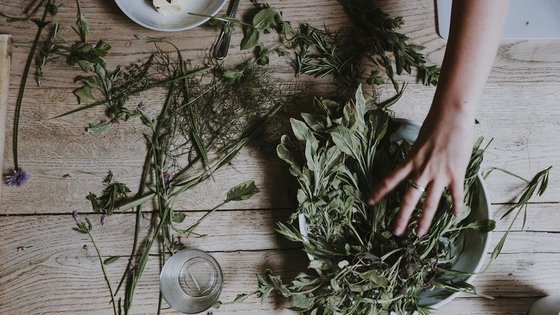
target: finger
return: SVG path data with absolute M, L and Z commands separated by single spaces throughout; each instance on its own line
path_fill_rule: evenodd
M 452 199 L 453 205 L 453 214 L 458 217 L 461 213 L 463 208 L 464 200 L 464 191 L 463 180 L 462 180 L 454 182 L 450 186 L 450 191 Z
M 391 191 L 405 179 L 407 178 L 412 171 L 413 167 L 412 163 L 406 162 L 398 167 L 389 174 L 373 191 L 368 202 L 371 205 L 378 203 L 381 200 Z
M 411 186 L 407 190 L 404 196 L 401 204 L 401 208 L 395 220 L 394 227 L 394 234 L 398 235 L 402 235 L 405 231 L 408 225 L 409 220 L 421 197 L 424 192 L 420 190 Z M 415 182 L 419 184 L 419 185 L 424 186 L 424 184 L 420 184 L 424 182 L 424 181 L 419 180 Z
M 435 214 L 439 205 L 440 200 L 445 186 L 435 181 L 431 183 L 430 188 L 423 207 L 422 214 L 417 226 L 416 232 L 418 237 L 424 236 L 428 230 L 433 220 Z

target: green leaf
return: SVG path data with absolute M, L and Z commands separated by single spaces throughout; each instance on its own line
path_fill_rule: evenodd
M 219 301 L 214 302 L 214 304 L 212 304 L 212 308 L 217 309 L 219 309 L 223 304 L 222 302 L 218 300 Z
M 102 84 L 99 77 L 94 75 L 90 75 L 92 76 L 78 76 L 75 80 L 75 82 L 81 82 L 88 86 L 92 88 L 102 88 Z
M 75 228 L 71 228 L 75 231 L 81 234 L 88 234 L 88 232 L 80 228 L 76 227 L 73 227 Z
M 112 256 L 108 258 L 103 261 L 103 263 L 104 265 L 108 265 L 116 261 L 121 257 L 118 256 Z
M 468 229 L 472 229 L 480 231 L 482 233 L 486 233 L 494 230 L 496 225 L 495 221 L 493 220 L 480 220 L 475 222 L 471 223 L 464 227 L 464 228 Z
M 362 87 L 361 83 L 357 89 L 355 95 L 355 107 L 358 117 L 359 117 L 363 118 L 367 110 L 367 102 L 363 94 Z
M 111 123 L 106 121 L 101 121 L 100 123 L 96 124 L 89 124 L 89 125 L 86 129 L 87 132 L 93 134 L 98 135 L 103 133 L 107 131 L 111 125 Z
M 309 138 L 313 136 L 311 132 L 305 123 L 299 120 L 291 118 L 290 121 L 292 129 L 293 132 L 296 138 L 300 141 L 305 141 L 309 139 Z
M 315 298 L 310 298 L 303 294 L 294 294 L 290 297 L 291 309 L 301 312 L 309 311 L 315 304 Z
M 186 214 L 182 212 L 173 212 L 172 218 L 172 222 L 177 223 L 182 223 L 185 219 L 186 218 Z
M 268 7 L 261 9 L 253 18 L 253 25 L 256 29 L 261 30 L 267 30 L 274 27 L 276 24 L 275 16 L 276 18 L 276 13 L 274 9 L 270 7 Z
M 232 69 L 234 70 L 228 70 L 224 71 L 223 75 L 224 77 L 233 81 L 236 81 L 242 78 L 244 73 L 242 70 Z
M 303 113 L 301 115 L 305 122 L 313 131 L 318 132 L 324 132 L 326 128 L 327 128 L 326 123 L 321 116 L 317 114 Z
M 355 135 L 347 128 L 342 126 L 338 126 L 331 130 L 330 134 L 333 141 L 339 150 L 343 152 L 348 155 L 357 159 L 359 150 L 359 142 Z
M 73 91 L 73 94 L 77 97 L 78 101 L 79 105 L 80 104 L 87 101 L 87 100 L 94 99 L 94 96 L 90 87 L 86 85 Z
M 244 293 L 240 294 L 239 293 L 233 301 L 233 303 L 241 303 L 245 301 L 249 296 L 248 294 Z
M 256 186 L 254 180 L 249 180 L 236 186 L 230 189 L 228 193 L 227 192 L 226 202 L 233 201 L 238 201 L 245 200 L 249 199 L 260 191 Z
M 359 273 L 358 276 L 364 280 L 374 283 L 381 287 L 385 287 L 389 284 L 389 280 L 386 277 L 379 273 L 379 271 L 372 269 L 374 270 L 370 270 L 363 273 Z
M 240 46 L 241 50 L 244 50 L 252 48 L 256 46 L 259 42 L 260 34 L 258 30 L 253 28 L 244 28 L 244 36 L 241 42 Z
M 342 124 L 347 128 L 351 130 L 355 130 L 356 126 L 359 125 L 362 129 L 364 126 L 363 121 L 363 117 L 359 118 L 357 110 L 356 112 L 356 108 L 353 103 L 348 103 L 344 106 L 343 113 L 343 117 Z

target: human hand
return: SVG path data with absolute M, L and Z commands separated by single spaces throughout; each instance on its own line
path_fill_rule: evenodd
M 394 234 L 401 235 L 405 231 L 411 216 L 426 188 L 426 194 L 421 217 L 418 222 L 416 232 L 419 237 L 427 232 L 438 206 L 443 190 L 448 187 L 452 198 L 454 215 L 460 214 L 463 204 L 463 189 L 465 172 L 470 158 L 475 106 L 479 99 L 488 76 L 498 47 L 501 29 L 505 22 L 510 0 L 486 1 L 482 0 L 453 1 L 452 18 L 448 42 L 433 103 L 408 160 L 385 178 L 372 193 L 369 203 L 376 203 L 406 179 L 411 179 L 413 183 L 406 192 L 394 225 Z
M 394 233 L 401 236 L 405 231 L 411 216 L 423 194 L 425 188 L 426 196 L 423 206 L 422 213 L 417 225 L 416 232 L 418 236 L 424 235 L 430 226 L 445 187 L 449 188 L 453 204 L 453 214 L 458 215 L 462 210 L 464 198 L 463 194 L 465 173 L 471 155 L 473 128 L 474 123 L 470 112 L 466 113 L 459 110 L 454 106 L 438 106 L 434 104 L 422 127 L 418 138 L 407 160 L 391 173 L 374 189 L 369 202 L 373 204 L 377 203 L 401 183 L 407 179 L 412 180 L 412 184 L 408 188 L 403 198 L 400 210 L 394 223 Z

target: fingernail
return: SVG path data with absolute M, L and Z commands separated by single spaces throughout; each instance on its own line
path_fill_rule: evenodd
M 372 206 L 376 204 L 375 199 L 372 198 L 368 200 L 368 205 Z
M 424 228 L 418 228 L 416 232 L 417 236 L 420 237 L 424 236 L 426 232 Z
M 400 227 L 395 227 L 393 231 L 393 234 L 397 236 L 402 236 L 404 232 L 404 229 Z

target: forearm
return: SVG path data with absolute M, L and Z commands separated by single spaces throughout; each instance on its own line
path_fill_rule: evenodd
M 499 43 L 503 26 L 506 19 L 510 0 L 453 0 L 451 28 L 440 77 L 431 111 L 454 111 L 470 117 L 474 117 L 475 107 L 479 100 L 491 69 Z

